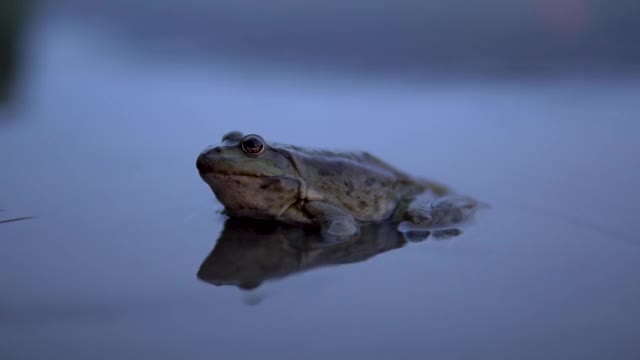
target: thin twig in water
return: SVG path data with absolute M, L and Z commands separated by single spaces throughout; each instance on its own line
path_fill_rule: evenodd
M 0 224 L 24 220 L 32 219 L 36 218 L 33 216 L 24 216 L 26 217 L 21 217 L 10 219 L 4 220 L 0 220 Z

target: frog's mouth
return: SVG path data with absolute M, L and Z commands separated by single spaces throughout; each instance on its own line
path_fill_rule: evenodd
M 217 169 L 205 159 L 204 160 L 202 156 L 197 158 L 196 165 L 198 171 L 202 178 L 224 178 L 247 177 L 256 177 L 256 175 L 239 173 L 231 173 L 227 171 L 223 171 L 219 169 Z
M 225 182 L 234 181 L 239 182 L 237 181 L 244 182 L 249 181 L 249 179 L 254 179 L 256 180 L 262 178 L 256 175 L 238 174 L 220 173 L 211 171 L 209 172 L 200 173 L 200 175 L 205 181 L 209 183 L 210 181 L 215 182 Z
M 257 173 L 236 171 L 234 172 L 223 171 L 218 169 L 218 170 L 210 166 L 199 166 L 198 169 L 200 176 L 206 181 L 207 179 L 216 180 L 227 180 L 256 179 L 265 178 L 265 175 L 261 175 Z
M 249 170 L 243 171 L 243 169 L 237 168 L 230 169 L 229 166 L 220 167 L 222 166 L 216 166 L 210 161 L 206 157 L 204 152 L 197 159 L 196 163 L 196 167 L 201 176 L 202 177 L 231 178 L 255 178 L 262 177 L 265 175 L 256 170 Z

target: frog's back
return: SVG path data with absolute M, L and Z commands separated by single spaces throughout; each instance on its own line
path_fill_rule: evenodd
M 334 152 L 319 150 L 309 150 L 296 147 L 287 147 L 286 151 L 290 153 L 295 164 L 308 189 L 307 193 L 310 200 L 322 200 L 336 205 L 346 210 L 357 219 L 363 221 L 376 221 L 388 218 L 393 212 L 400 201 L 424 191 L 425 184 L 400 171 L 376 157 L 366 152 Z

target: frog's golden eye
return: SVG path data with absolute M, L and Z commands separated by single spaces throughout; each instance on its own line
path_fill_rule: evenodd
M 240 143 L 241 144 L 241 148 L 246 154 L 253 155 L 258 155 L 263 152 L 266 146 L 264 139 L 258 135 L 253 134 L 245 136 Z

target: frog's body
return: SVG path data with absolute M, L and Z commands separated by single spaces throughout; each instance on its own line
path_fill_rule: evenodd
M 222 145 L 203 151 L 198 158 L 197 167 L 204 181 L 208 183 L 230 216 L 270 219 L 294 224 L 323 226 L 329 235 L 348 236 L 357 233 L 359 222 L 381 221 L 386 219 L 407 220 L 427 226 L 452 220 L 461 220 L 460 211 L 464 210 L 465 217 L 475 209 L 475 202 L 468 198 L 454 197 L 456 205 L 446 200 L 438 209 L 438 219 L 433 218 L 434 212 L 430 207 L 432 202 L 411 205 L 413 200 L 421 194 L 431 194 L 433 199 L 446 194 L 448 189 L 441 185 L 415 179 L 367 153 L 344 153 L 310 150 L 288 145 L 268 144 L 255 134 L 244 137 L 237 131 L 224 136 Z M 451 207 L 451 211 L 441 211 Z

